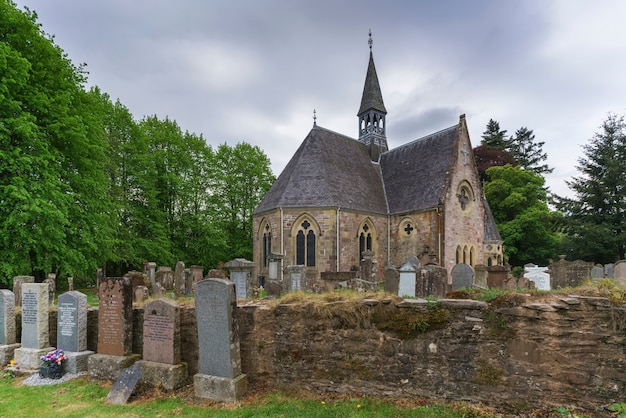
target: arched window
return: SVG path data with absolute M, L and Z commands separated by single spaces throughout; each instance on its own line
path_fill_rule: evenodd
M 272 239 L 272 235 L 270 227 L 268 222 L 268 224 L 266 224 L 264 229 L 262 247 L 263 245 L 263 266 L 265 267 L 267 266 L 269 257 L 271 253 Z
M 466 245 L 463 249 L 463 264 L 467 264 L 468 256 L 468 249 Z
M 363 257 L 362 256 L 363 252 L 368 251 L 372 251 L 372 234 L 370 228 L 366 222 L 361 228 L 359 236 L 359 258 Z
M 296 237 L 296 265 L 316 266 L 316 237 L 315 233 L 311 227 L 311 223 L 305 219 L 300 225 Z
M 470 249 L 469 258 L 469 265 L 473 267 L 474 266 L 475 254 L 475 249 L 473 245 Z
M 489 257 L 487 261 L 487 266 L 490 267 L 493 265 L 493 262 L 491 257 Z
M 456 264 L 460 264 L 462 259 L 462 250 L 460 246 L 457 246 L 456 253 Z

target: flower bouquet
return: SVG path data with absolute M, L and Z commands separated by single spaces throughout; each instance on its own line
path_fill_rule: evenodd
M 58 349 L 52 351 L 41 357 L 43 363 L 40 369 L 40 376 L 44 378 L 58 379 L 62 377 L 63 373 L 63 362 L 68 359 L 63 350 Z

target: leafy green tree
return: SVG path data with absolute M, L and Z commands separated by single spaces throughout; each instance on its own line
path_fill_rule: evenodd
M 83 89 L 85 78 L 82 68 L 74 66 L 64 53 L 38 26 L 36 13 L 18 10 L 12 2 L 3 0 L 0 4 L 0 95 L 2 102 L 0 114 L 0 273 L 2 281 L 7 282 L 16 274 L 34 274 L 40 281 L 48 271 L 63 274 L 86 274 L 97 266 L 97 258 L 109 250 L 111 225 L 107 217 L 108 205 L 100 201 L 107 191 L 107 179 L 102 174 L 106 145 L 103 136 L 98 134 L 99 120 L 89 111 L 93 100 Z
M 226 245 L 221 255 L 221 261 L 228 261 L 236 257 L 252 259 L 252 213 L 271 186 L 275 179 L 270 169 L 268 158 L 259 147 L 242 142 L 233 147 L 223 144 L 216 149 L 214 167 L 215 171 L 211 188 L 211 195 L 208 201 L 217 223 L 224 234 Z
M 481 145 L 483 145 L 490 149 L 506 150 L 508 148 L 509 142 L 506 136 L 507 130 L 501 130 L 498 122 L 492 119 L 491 118 L 487 125 L 485 130 L 482 135 Z
M 547 154 L 543 150 L 544 141 L 539 142 L 535 140 L 535 136 L 533 131 L 521 126 L 516 132 L 514 136 L 510 138 L 507 149 L 520 167 L 540 175 L 551 173 L 554 169 L 549 167 L 545 162 L 547 158 Z
M 584 156 L 579 159 L 577 168 L 583 174 L 566 183 L 575 194 L 574 198 L 556 197 L 556 204 L 564 216 L 563 230 L 567 236 L 568 247 L 561 248 L 568 257 L 602 263 L 610 263 L 626 257 L 626 175 L 626 124 L 623 116 L 609 114 L 602 124 L 599 132 L 595 133 L 588 144 L 584 146 Z
M 530 262 L 541 264 L 547 263 L 549 259 L 554 257 L 559 244 L 559 236 L 554 230 L 554 216 L 550 211 L 547 204 L 547 194 L 544 188 L 544 181 L 543 177 L 533 172 L 509 165 L 491 167 L 486 171 L 492 180 L 485 185 L 485 194 L 504 242 L 505 253 L 509 258 L 511 265 L 520 266 Z

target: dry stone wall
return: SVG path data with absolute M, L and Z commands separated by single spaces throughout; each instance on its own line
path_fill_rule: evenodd
M 441 300 L 436 302 L 419 300 L 364 300 L 357 302 L 334 302 L 322 305 L 283 304 L 271 307 L 264 303 L 251 303 L 239 307 L 238 314 L 242 367 L 252 386 L 287 387 L 348 393 L 401 396 L 411 395 L 482 402 L 496 406 L 552 405 L 576 406 L 591 410 L 616 402 L 624 402 L 626 387 L 626 307 L 611 304 L 606 298 L 572 295 L 535 294 L 508 294 L 490 303 L 468 300 Z M 193 306 L 181 308 L 181 361 L 188 363 L 189 377 L 198 372 L 198 340 Z M 133 353 L 142 353 L 143 310 L 136 307 L 133 311 Z M 88 310 L 88 349 L 94 350 L 97 345 L 98 309 Z M 56 310 L 50 310 L 51 345 L 56 346 Z

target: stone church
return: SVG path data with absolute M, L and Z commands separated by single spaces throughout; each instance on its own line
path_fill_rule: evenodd
M 473 154 L 465 118 L 462 114 L 457 124 L 389 150 L 387 140 L 386 110 L 374 62 L 370 36 L 370 55 L 358 117 L 358 135 L 356 139 L 324 128 L 315 124 L 253 214 L 253 253 L 258 275 L 272 278 L 288 266 L 302 265 L 309 283 L 319 279 L 322 272 L 344 272 L 357 270 L 364 253 L 373 258 L 377 279 L 382 280 L 384 269 L 388 262 L 401 267 L 411 256 L 422 264 L 439 264 L 447 269 L 449 283 L 451 269 L 458 263 L 493 265 L 502 264 L 503 252 L 502 241 L 483 193 Z M 277 271 L 270 273 L 271 260 L 279 260 Z

